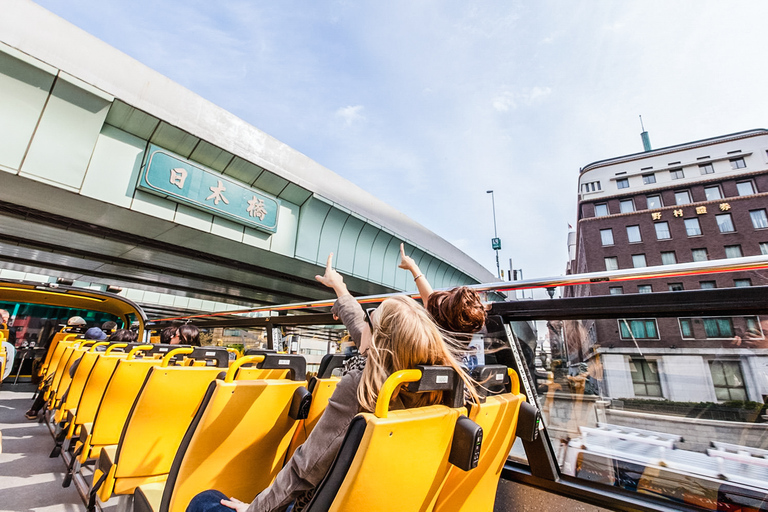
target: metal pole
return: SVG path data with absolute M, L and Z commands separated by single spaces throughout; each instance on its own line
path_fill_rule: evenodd
M 486 192 L 490 193 L 492 198 L 493 217 L 494 223 L 494 238 L 498 238 L 497 231 L 497 227 L 495 209 L 495 198 L 493 189 Z M 496 255 L 497 273 L 497 278 L 501 279 L 500 267 L 499 258 L 499 251 L 497 248 L 495 251 Z

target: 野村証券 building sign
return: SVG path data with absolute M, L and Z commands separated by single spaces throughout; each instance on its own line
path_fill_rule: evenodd
M 178 157 L 163 149 L 150 145 L 147 159 L 137 188 L 167 197 L 173 200 L 233 221 L 271 233 L 276 231 L 279 206 L 279 200 L 258 190 L 246 186 L 212 171 L 207 170 Z

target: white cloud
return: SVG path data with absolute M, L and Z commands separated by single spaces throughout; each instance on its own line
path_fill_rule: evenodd
M 530 106 L 537 104 L 552 93 L 552 88 L 535 86 L 523 92 L 517 93 L 506 91 L 496 96 L 492 101 L 492 105 L 494 109 L 500 112 L 507 112 L 516 109 L 519 104 Z
M 505 92 L 493 99 L 492 104 L 495 109 L 500 112 L 506 112 L 517 107 L 514 97 L 513 93 L 509 92 Z
M 361 115 L 364 108 L 362 105 L 357 105 L 353 106 L 348 106 L 337 109 L 335 113 L 335 116 L 343 120 L 344 124 L 347 126 L 352 126 L 353 124 L 361 122 L 366 120 L 365 116 Z

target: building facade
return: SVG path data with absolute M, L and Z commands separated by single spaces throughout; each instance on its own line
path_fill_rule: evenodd
M 569 269 L 570 273 L 596 272 L 768 254 L 768 130 L 757 129 L 591 163 L 581 170 L 579 182 L 578 220 Z M 767 323 L 759 316 L 715 317 L 624 319 L 598 320 L 583 324 L 587 333 L 576 358 L 598 358 L 604 370 L 605 393 L 612 398 L 649 398 L 693 402 L 719 402 L 737 400 L 763 401 L 768 392 L 765 375 L 768 362 Z M 595 283 L 566 290 L 566 295 L 576 296 L 659 292 L 768 285 L 768 274 L 754 271 L 687 276 L 662 279 Z M 704 385 L 687 385 L 683 382 L 700 382 Z

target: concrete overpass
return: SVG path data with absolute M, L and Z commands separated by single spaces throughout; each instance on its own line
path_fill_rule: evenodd
M 258 304 L 263 305 L 327 298 L 329 292 L 313 280 L 329 252 L 337 253 L 336 268 L 345 275 L 353 293 L 375 294 L 416 288 L 403 270 L 396 270 L 399 246 L 402 241 L 436 288 L 495 280 L 493 275 L 451 244 L 391 207 L 302 154 L 33 3 L 23 0 L 4 0 L 0 28 L 0 276 L 50 280 L 60 276 L 91 287 L 117 286 L 151 311 L 210 310 Z

